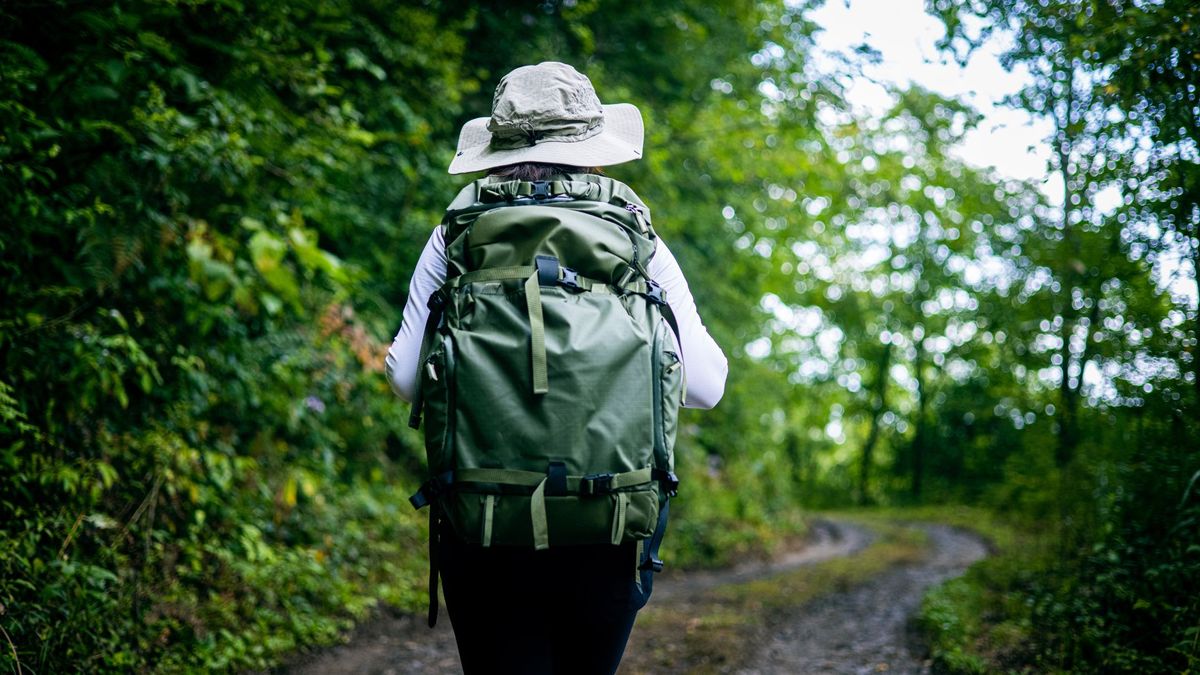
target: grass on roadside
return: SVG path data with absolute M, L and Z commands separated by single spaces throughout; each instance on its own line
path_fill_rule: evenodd
M 961 506 L 926 506 L 915 508 L 884 509 L 874 512 L 871 517 L 934 521 L 970 530 L 986 538 L 993 549 L 991 556 L 975 564 L 962 576 L 947 581 L 926 593 L 917 616 L 917 626 L 929 646 L 934 673 L 964 673 L 1017 672 L 1031 661 L 1027 652 L 1033 641 L 1029 606 L 1020 590 L 1030 583 L 1041 561 L 1047 558 L 1048 535 L 1015 526 L 1001 515 L 986 509 Z

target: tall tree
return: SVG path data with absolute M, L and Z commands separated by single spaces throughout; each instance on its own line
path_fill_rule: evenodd
M 1197 107 L 1195 54 L 1200 53 L 1195 4 L 1184 2 L 1144 4 L 1119 0 L 985 1 L 966 5 L 936 0 L 928 5 L 948 26 L 943 47 L 969 49 L 987 40 L 996 31 L 1009 31 L 1014 41 L 1003 57 L 1006 64 L 1026 67 L 1032 79 L 1010 102 L 1052 122 L 1051 166 L 1060 176 L 1062 204 L 1052 265 L 1056 285 L 1053 326 L 1058 342 L 1059 400 L 1056 460 L 1060 467 L 1072 461 L 1080 439 L 1079 410 L 1085 371 L 1096 356 L 1105 287 L 1121 281 L 1108 266 L 1118 247 L 1115 229 L 1129 240 L 1150 240 L 1152 250 L 1175 249 L 1193 257 L 1192 275 L 1195 280 L 1196 222 L 1200 215 L 1196 189 Z M 1106 188 L 1120 190 L 1128 207 L 1116 218 L 1108 218 L 1097 206 L 1096 195 Z M 1193 320 L 1193 333 L 1200 329 L 1200 312 L 1189 307 L 1196 295 L 1180 298 Z M 982 30 L 968 30 L 967 16 L 984 20 Z M 1199 385 L 1194 354 L 1182 355 L 1192 362 L 1190 378 Z M 1085 238 L 1108 241 L 1117 247 L 1098 241 L 1089 246 Z M 1113 228 L 1113 234 L 1099 234 L 1102 228 Z
M 1143 225 L 1137 231 L 1153 252 L 1169 261 L 1181 252 L 1190 259 L 1193 285 L 1200 283 L 1200 61 L 1200 5 L 1186 0 L 1168 0 L 1157 3 L 1112 0 L 1098 5 L 1094 19 L 1088 22 L 1085 44 L 1097 60 L 1109 69 L 1099 85 L 1102 98 L 1122 112 L 1107 119 L 1111 153 L 1122 160 L 1119 171 L 1128 176 L 1125 187 L 1131 222 Z M 1181 293 L 1177 301 L 1184 312 L 1191 314 L 1192 345 L 1182 356 L 1190 361 L 1195 406 L 1200 407 L 1200 298 L 1200 286 L 1191 293 Z

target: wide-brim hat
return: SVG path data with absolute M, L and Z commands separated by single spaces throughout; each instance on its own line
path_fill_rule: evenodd
M 569 65 L 555 62 L 544 62 L 537 65 L 517 68 L 502 79 L 495 92 L 491 116 L 469 120 L 460 131 L 456 154 L 449 167 L 450 174 L 469 173 L 517 163 L 536 162 L 585 167 L 609 166 L 639 159 L 642 155 L 644 129 L 640 111 L 632 104 L 601 104 L 589 79 Z

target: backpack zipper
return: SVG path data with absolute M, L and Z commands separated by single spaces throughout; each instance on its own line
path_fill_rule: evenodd
M 633 213 L 638 224 L 640 232 L 644 235 L 648 233 L 648 226 L 644 219 L 644 214 L 642 210 L 638 205 L 631 202 L 626 202 L 624 208 L 629 212 Z

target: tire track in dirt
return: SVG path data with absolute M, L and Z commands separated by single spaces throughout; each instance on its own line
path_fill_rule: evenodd
M 727 569 L 683 572 L 668 571 L 655 580 L 653 593 L 650 602 L 658 605 L 686 594 L 696 594 L 719 586 L 746 582 L 789 571 L 802 566 L 814 564 L 836 558 L 854 555 L 871 544 L 875 537 L 871 532 L 859 526 L 837 521 L 818 519 L 809 523 L 810 535 L 803 546 L 789 551 L 772 560 L 750 561 Z
M 910 619 L 915 613 L 925 592 L 935 585 L 961 574 L 972 564 L 988 555 L 987 545 L 979 536 L 954 527 L 932 524 L 917 524 L 929 536 L 930 553 L 921 562 L 893 568 L 860 585 L 843 592 L 828 594 L 793 610 L 785 619 L 772 626 L 772 635 L 745 665 L 731 671 L 739 673 L 799 673 L 851 675 L 882 673 L 911 675 L 931 672 L 913 633 Z

